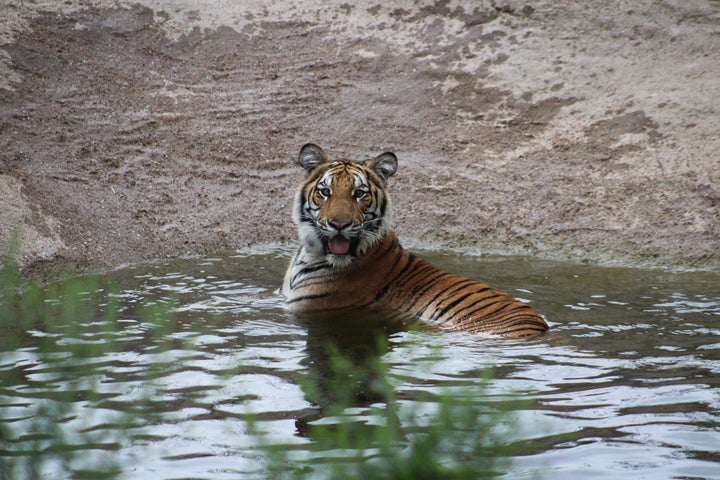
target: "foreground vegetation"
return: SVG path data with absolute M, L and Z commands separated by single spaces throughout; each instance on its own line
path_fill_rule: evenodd
M 112 396 L 98 388 L 99 379 L 92 365 L 124 347 L 117 334 L 124 326 L 118 319 L 121 306 L 113 289 L 89 277 L 76 277 L 48 286 L 24 283 L 15 267 L 7 264 L 0 273 L 0 328 L 4 333 L 0 342 L 0 446 L 0 477 L 4 479 L 81 478 L 103 479 L 123 478 L 123 447 L 134 443 L 138 429 L 162 423 L 165 419 L 153 407 L 153 397 L 139 401 L 130 410 L 116 412 L 111 423 L 100 428 L 87 428 L 77 409 L 111 403 Z M 315 406 L 313 413 L 297 421 L 298 434 L 308 439 L 301 447 L 272 443 L 253 414 L 237 421 L 245 421 L 256 445 L 251 449 L 265 467 L 256 476 L 277 479 L 314 478 L 381 478 L 396 479 L 489 478 L 506 471 L 512 450 L 500 437 L 498 426 L 511 429 L 510 414 L 485 406 L 477 399 L 485 393 L 485 380 L 441 395 L 418 392 L 398 394 L 398 381 L 382 358 L 388 343 L 380 338 L 373 347 L 378 353 L 360 361 L 331 342 L 324 346 L 328 369 L 321 371 L 309 370 L 298 377 L 308 402 Z M 149 303 L 135 306 L 132 312 L 152 327 L 148 333 L 159 351 L 172 348 L 167 336 L 176 330 L 172 302 Z M 50 387 L 33 390 L 34 381 L 18 357 L 32 355 L 35 363 L 46 366 L 40 376 L 53 377 Z M 144 372 L 147 382 L 162 376 L 166 365 L 160 364 Z

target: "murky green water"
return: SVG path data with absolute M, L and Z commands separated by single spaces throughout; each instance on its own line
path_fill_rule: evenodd
M 522 258 L 425 254 L 426 259 L 451 270 L 487 281 L 530 302 L 548 317 L 552 331 L 538 340 L 516 341 L 428 329 L 364 328 L 353 320 L 350 326 L 304 323 L 287 315 L 276 292 L 291 252 L 287 250 L 220 258 L 206 258 L 132 267 L 102 277 L 92 291 L 79 292 L 84 300 L 63 313 L 81 319 L 68 325 L 33 320 L 29 324 L 6 318 L 0 349 L 0 428 L 4 440 L 0 455 L 3 478 L 22 478 L 31 470 L 45 478 L 97 478 L 97 470 L 115 465 L 125 479 L 230 479 L 263 477 L 270 461 L 259 444 L 284 445 L 287 465 L 313 458 L 317 466 L 358 452 L 314 446 L 307 433 L 311 426 L 336 421 L 324 408 L 309 400 L 302 382 L 312 377 L 322 390 L 329 366 L 325 346 L 330 341 L 358 367 L 379 358 L 388 368 L 400 406 L 421 418 L 439 397 L 456 393 L 483 407 L 505 412 L 495 432 L 513 446 L 505 478 L 600 479 L 720 478 L 720 273 L 676 273 L 573 265 Z M 367 393 L 355 396 L 345 414 L 371 424 L 370 409 L 383 401 Z M 63 307 L 64 298 L 47 294 L 45 308 Z M 387 350 L 375 346 L 378 332 L 388 340 Z M 489 366 L 494 367 L 488 384 L 481 379 Z M 172 309 L 170 321 L 157 312 Z M 97 314 L 92 301 L 102 303 Z

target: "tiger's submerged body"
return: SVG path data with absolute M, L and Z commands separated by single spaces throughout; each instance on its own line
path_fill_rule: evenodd
M 309 143 L 300 150 L 299 162 L 308 173 L 295 198 L 293 218 L 298 228 L 301 244 L 287 271 L 282 289 L 288 308 L 295 312 L 323 312 L 356 309 L 368 309 L 395 317 L 414 318 L 442 328 L 498 334 L 509 337 L 535 336 L 547 330 L 547 324 L 535 309 L 486 284 L 444 271 L 424 261 L 402 247 L 395 233 L 389 229 L 389 200 L 385 190 L 386 180 L 397 170 L 397 158 L 389 152 L 363 163 L 346 160 L 331 161 L 320 147 Z

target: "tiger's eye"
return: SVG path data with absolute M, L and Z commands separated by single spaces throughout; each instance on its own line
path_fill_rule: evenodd
M 331 192 L 329 188 L 325 187 L 322 187 L 318 189 L 318 192 L 322 197 L 327 198 L 331 195 Z
M 353 197 L 357 200 L 361 200 L 362 199 L 367 195 L 367 191 L 360 189 L 356 189 L 353 193 Z

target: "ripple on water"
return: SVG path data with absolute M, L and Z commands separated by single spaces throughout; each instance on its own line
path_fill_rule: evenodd
M 9 446 L 0 457 L 16 459 L 51 446 L 51 439 L 36 435 L 41 418 L 60 418 L 55 424 L 82 454 L 72 458 L 75 469 L 106 459 L 120 460 L 124 478 L 236 478 L 261 471 L 264 464 L 255 428 L 264 442 L 287 445 L 295 459 L 344 455 L 348 452 L 314 452 L 301 430 L 304 422 L 337 422 L 309 401 L 303 379 L 314 376 L 322 380 L 328 366 L 321 347 L 330 339 L 360 363 L 379 355 L 371 337 L 340 328 L 309 328 L 286 313 L 276 292 L 290 253 L 282 251 L 217 259 L 188 259 L 173 263 L 137 266 L 110 274 L 102 280 L 118 285 L 103 298 L 118 304 L 118 318 L 111 329 L 103 318 L 84 319 L 68 327 L 37 325 L 25 332 L 18 347 L 0 353 L 0 423 Z M 506 420 L 494 428 L 518 447 L 506 478 L 590 478 L 718 478 L 720 413 L 719 276 L 707 273 L 671 273 L 599 268 L 509 257 L 467 257 L 452 254 L 432 257 L 434 262 L 465 275 L 478 277 L 524 298 L 546 315 L 553 330 L 539 339 L 521 341 L 424 329 L 385 334 L 390 348 L 382 354 L 399 399 L 399 408 L 425 419 L 442 395 L 454 395 L 496 411 L 508 410 Z M 359 402 L 345 413 L 361 422 L 372 423 L 372 402 Z M 157 307 L 148 317 L 147 304 Z M 62 298 L 50 302 L 62 306 Z

